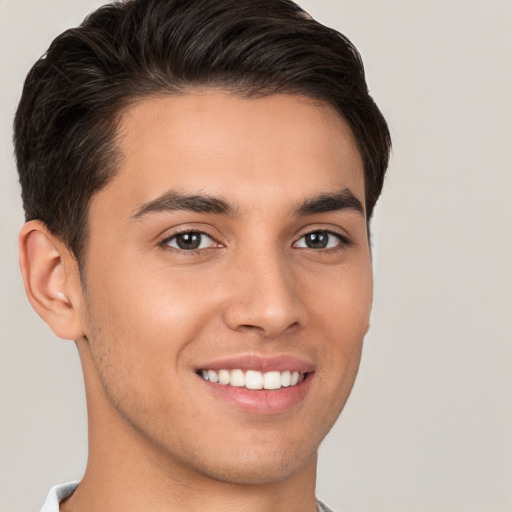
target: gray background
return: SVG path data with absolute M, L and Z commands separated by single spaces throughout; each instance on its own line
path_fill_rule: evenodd
M 318 495 L 341 512 L 512 512 L 512 269 L 512 2 L 508 0 L 372 0 L 304 0 L 300 3 L 321 21 L 335 27 L 350 37 L 364 56 L 371 91 L 389 120 L 394 140 L 394 152 L 387 183 L 373 222 L 376 290 L 371 331 L 366 341 L 360 375 L 345 411 L 321 449 Z M 25 74 L 56 34 L 77 23 L 102 1 L 86 0 L 0 0 L 0 337 L 0 399 L 1 403 L 0 474 L 0 512 L 37 511 L 51 485 L 80 478 L 86 461 L 86 417 L 79 362 L 73 343 L 57 340 L 27 304 L 17 267 L 16 236 L 23 221 L 11 145 L 11 120 Z

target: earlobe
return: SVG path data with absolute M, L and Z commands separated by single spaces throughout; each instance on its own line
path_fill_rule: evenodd
M 78 267 L 75 260 L 65 245 L 47 229 L 43 222 L 37 221 L 30 221 L 22 227 L 19 237 L 19 254 L 21 270 L 28 299 L 35 310 L 59 338 L 76 340 L 83 336 L 80 309 L 82 294 Z

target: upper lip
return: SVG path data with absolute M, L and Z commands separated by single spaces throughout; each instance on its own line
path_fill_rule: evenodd
M 206 362 L 195 369 L 200 370 L 214 370 L 218 371 L 224 369 L 226 370 L 239 369 L 243 371 L 254 370 L 262 372 L 279 371 L 297 371 L 301 373 L 309 373 L 315 371 L 315 365 L 310 361 L 296 356 L 288 355 L 278 355 L 268 356 L 256 354 L 248 354 L 229 357 L 213 361 Z

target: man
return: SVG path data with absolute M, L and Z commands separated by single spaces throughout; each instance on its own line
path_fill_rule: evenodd
M 367 91 L 362 63 L 356 49 L 340 33 L 320 25 L 289 0 L 134 0 L 105 6 L 88 17 L 81 26 L 59 36 L 29 73 L 15 119 L 15 146 L 27 222 L 19 235 L 20 259 L 27 295 L 34 308 L 60 338 L 76 340 L 84 375 L 89 417 L 89 460 L 81 483 L 53 488 L 42 510 L 111 512 L 189 510 L 304 511 L 329 510 L 315 499 L 315 475 L 318 446 L 340 414 L 355 380 L 371 308 L 372 278 L 368 225 L 383 182 L 391 144 L 386 123 Z

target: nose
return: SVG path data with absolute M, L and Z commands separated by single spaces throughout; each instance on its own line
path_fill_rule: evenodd
M 229 328 L 240 332 L 244 331 L 254 332 L 265 337 L 274 338 L 284 333 L 302 326 L 305 321 L 305 312 L 298 293 L 298 285 L 294 275 L 292 266 L 276 251 L 271 250 L 265 252 L 259 251 L 255 254 L 237 261 L 231 274 L 231 296 L 224 310 L 224 321 Z

